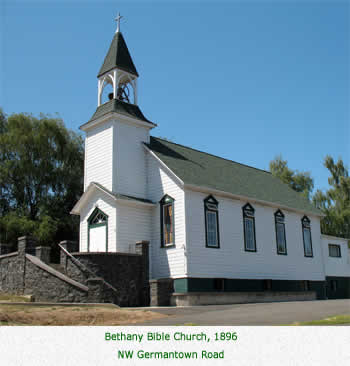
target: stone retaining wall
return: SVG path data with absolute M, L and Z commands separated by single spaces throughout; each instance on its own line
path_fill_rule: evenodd
M 34 239 L 29 237 L 22 237 L 18 239 L 18 251 L 0 256 L 0 291 L 20 295 L 26 294 L 33 295 L 35 301 L 70 302 L 70 301 L 79 302 L 87 302 L 89 298 L 97 297 L 87 287 L 77 282 L 73 281 L 63 274 L 55 270 L 40 259 L 48 260 L 49 256 L 49 248 L 38 247 L 37 254 L 35 246 L 36 243 Z M 31 256 L 36 253 L 38 257 Z
M 35 239 L 28 237 L 22 237 L 18 239 L 18 251 L 0 256 L 0 291 L 19 295 L 28 294 L 33 295 L 35 301 L 39 301 L 68 302 L 72 301 L 81 302 L 87 302 L 89 293 L 88 288 L 78 283 L 73 282 L 66 276 L 56 271 L 40 260 L 43 255 L 46 260 L 49 249 L 40 247 L 37 254 L 39 258 L 30 255 L 35 253 Z
M 90 271 L 98 278 L 102 278 L 116 289 L 117 293 L 113 302 L 121 306 L 148 306 L 149 302 L 148 263 L 149 259 L 148 257 L 149 243 L 145 241 L 136 243 L 136 254 L 128 253 L 96 253 L 86 252 L 88 253 L 75 252 L 71 253 L 83 266 L 73 260 L 62 251 L 61 254 L 61 264 L 69 277 L 85 284 L 92 275 Z M 74 244 L 71 242 L 62 242 L 61 245 L 65 247 L 68 251 L 74 249 Z M 108 286 L 105 286 L 105 291 L 108 291 Z
M 33 260 L 34 257 L 30 258 L 28 254 L 27 257 L 25 271 L 25 279 L 24 294 L 29 294 L 33 295 L 35 301 L 70 302 L 88 302 L 88 296 L 89 288 L 78 283 L 74 284 L 67 278 L 63 275 L 59 276 L 59 272 L 55 274 L 50 268 L 45 268 L 44 263 L 37 259 L 41 264 L 36 264 Z
M 148 263 L 148 242 L 140 242 L 136 244 L 136 254 L 122 253 L 74 253 L 75 258 L 82 264 L 78 264 L 61 250 L 60 265 L 49 264 L 50 250 L 46 247 L 35 247 L 35 241 L 28 237 L 20 237 L 18 241 L 18 251 L 13 253 L 0 255 L 0 291 L 15 294 L 28 294 L 33 295 L 35 301 L 66 302 L 91 302 L 95 303 L 110 302 L 124 306 L 149 306 Z M 77 249 L 77 244 L 73 242 L 63 242 L 60 244 L 69 251 Z M 7 251 L 7 247 L 2 250 Z
M 18 267 L 18 252 L 2 255 L 0 257 L 0 291 L 5 292 L 9 292 L 15 294 L 23 294 L 23 287 L 19 285 L 20 279 L 23 275 L 23 273 L 19 273 L 17 269 Z

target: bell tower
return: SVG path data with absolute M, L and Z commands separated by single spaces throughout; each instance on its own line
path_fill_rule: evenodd
M 145 233 L 136 238 L 133 228 L 143 225 L 149 218 L 149 208 L 145 208 L 144 204 L 148 194 L 148 156 L 144 147 L 150 140 L 150 130 L 154 128 L 156 124 L 147 119 L 139 108 L 137 100 L 137 81 L 139 76 L 120 29 L 120 14 L 117 19 L 117 28 L 105 58 L 97 76 L 98 80 L 98 105 L 95 112 L 87 122 L 79 127 L 85 134 L 84 183 L 84 192 L 74 207 L 72 213 L 80 216 L 80 251 L 126 251 L 134 240 L 143 240 L 149 234 Z M 107 100 L 106 95 L 106 86 L 112 91 Z M 138 224 L 138 217 L 142 217 L 142 225 Z
M 117 15 L 117 28 L 105 58 L 97 76 L 98 80 L 98 105 L 95 112 L 88 122 L 82 125 L 80 129 L 86 132 L 85 147 L 85 163 L 84 190 L 86 190 L 92 182 L 98 183 L 110 191 L 120 194 L 124 194 L 137 197 L 145 197 L 147 181 L 146 162 L 144 143 L 148 143 L 150 138 L 149 131 L 157 125 L 148 120 L 143 114 L 138 105 L 137 96 L 137 81 L 139 76 L 123 36 L 120 30 L 121 15 Z M 113 90 L 106 99 L 106 86 Z
M 138 73 L 131 57 L 122 33 L 120 31 L 120 21 L 122 17 L 119 13 L 115 19 L 117 22 L 117 28 L 111 44 L 102 66 L 98 74 L 98 106 L 102 105 L 102 97 L 104 89 L 107 85 L 111 85 L 114 91 L 108 95 L 109 100 L 116 99 L 131 104 L 137 105 L 137 85 Z

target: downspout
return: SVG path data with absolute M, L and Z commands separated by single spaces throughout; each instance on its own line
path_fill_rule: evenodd
M 183 188 L 184 198 L 183 210 L 184 214 L 184 221 L 185 225 L 184 229 L 185 231 L 183 248 L 184 254 L 183 252 L 184 258 L 184 274 L 187 278 L 188 273 L 188 269 L 187 252 L 187 233 L 188 227 L 187 223 L 186 206 L 186 192 Z

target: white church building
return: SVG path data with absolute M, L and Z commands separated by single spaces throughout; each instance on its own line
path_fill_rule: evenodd
M 268 172 L 152 136 L 150 132 L 158 126 L 146 118 L 138 106 L 137 89 L 138 74 L 122 34 L 118 27 L 98 75 L 98 107 L 91 119 L 80 127 L 85 133 L 85 159 L 84 192 L 70 213 L 80 216 L 80 252 L 130 252 L 135 242 L 145 240 L 150 242 L 150 279 L 156 281 L 171 281 L 175 293 L 266 291 L 315 291 L 318 298 L 350 297 L 350 265 L 347 239 L 330 237 L 321 234 L 320 223 L 323 214 L 306 199 Z M 110 83 L 113 91 L 107 101 L 103 101 L 103 90 Z

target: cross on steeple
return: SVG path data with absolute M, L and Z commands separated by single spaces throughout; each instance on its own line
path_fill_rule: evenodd
M 115 19 L 117 23 L 117 26 L 116 33 L 120 31 L 120 22 L 121 18 L 122 18 L 124 17 L 119 14 L 121 13 L 118 13 L 118 15 Z

